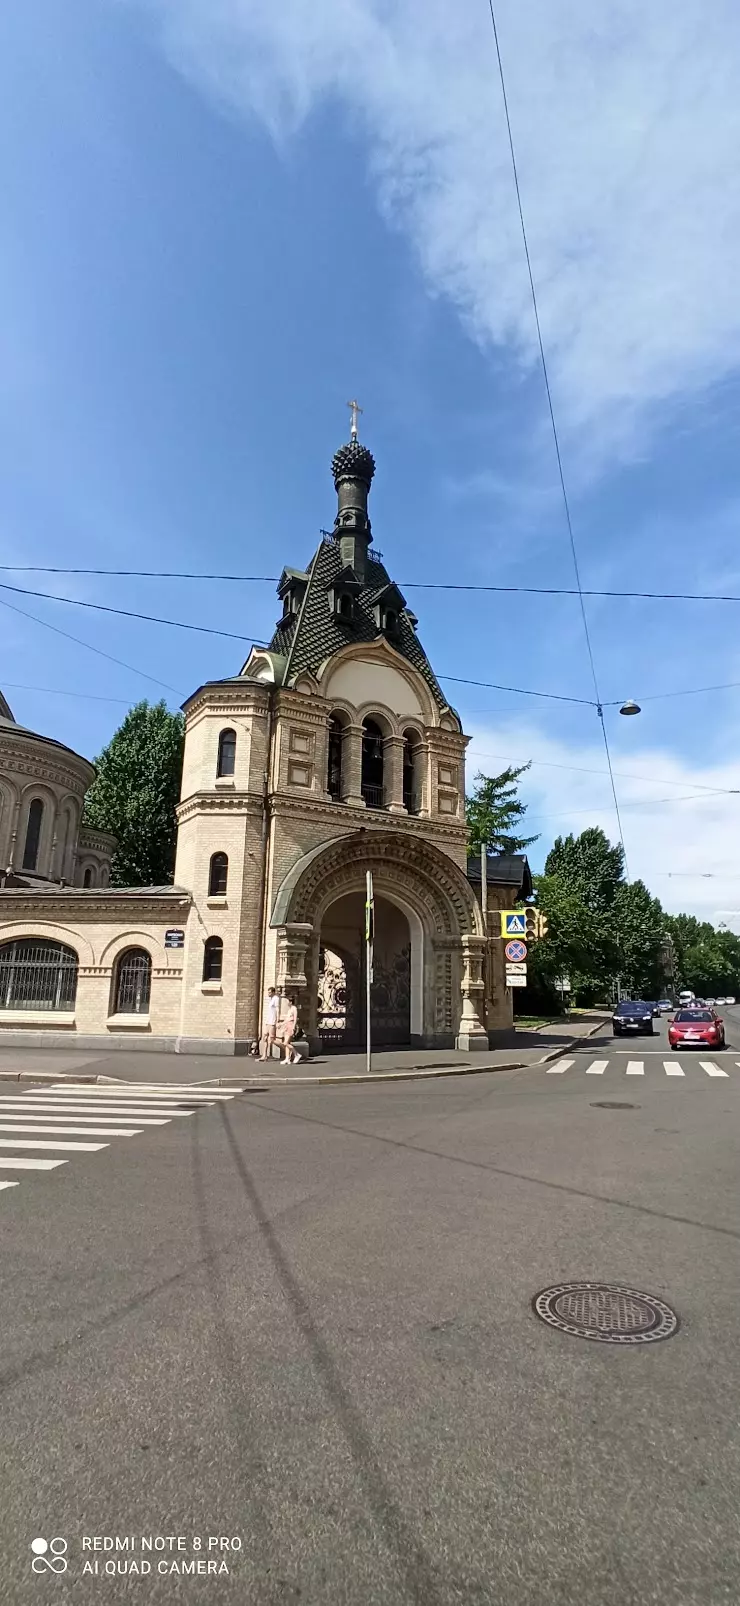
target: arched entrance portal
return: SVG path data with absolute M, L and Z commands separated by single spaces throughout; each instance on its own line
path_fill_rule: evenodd
M 344 1008 L 343 1020 L 325 1030 L 353 1037 L 357 1048 L 364 1043 L 363 983 L 364 891 L 367 869 L 373 872 L 375 903 L 375 985 L 372 1003 L 376 1041 L 430 1047 L 488 1048 L 488 1036 L 478 1014 L 484 991 L 482 968 L 485 941 L 481 911 L 463 871 L 444 853 L 425 839 L 387 830 L 362 830 L 316 846 L 293 864 L 277 890 L 269 923 L 275 932 L 275 986 L 297 996 L 301 1022 L 312 1048 L 321 1046 L 319 1013 Z
M 340 897 L 324 911 L 320 933 L 318 994 L 318 1034 L 323 1048 L 338 1051 L 363 1048 L 366 1040 L 366 960 L 364 895 L 355 890 Z M 412 937 L 409 921 L 401 908 L 385 896 L 376 896 L 373 977 L 371 988 L 371 1031 L 374 1047 L 409 1045 L 411 1035 Z

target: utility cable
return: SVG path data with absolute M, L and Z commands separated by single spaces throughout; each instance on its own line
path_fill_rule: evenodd
M 577 553 L 555 416 L 539 313 L 537 296 L 527 236 L 506 86 L 493 0 L 488 0 L 498 66 L 518 211 L 529 281 L 540 356 L 551 424 L 570 546 L 590 667 L 603 738 L 627 880 L 629 876 L 626 851 L 608 741 L 584 599 Z
M 86 649 L 128 671 L 138 675 L 154 684 L 171 692 L 179 699 L 185 695 L 176 688 L 119 659 L 93 645 L 5 600 L 0 597 L 0 605 Z
M 86 600 L 57 595 L 15 586 L 0 582 L 0 590 L 51 601 L 139 620 L 226 638 L 259 645 L 266 645 L 252 637 L 216 628 L 149 615 L 133 610 L 127 610 Z
M 668 593 L 588 588 L 542 587 L 482 583 L 399 581 L 399 588 L 448 592 L 537 595 L 546 596 L 579 596 L 605 599 L 690 601 L 740 603 L 740 594 Z M 155 571 L 47 566 L 0 565 L 0 572 L 23 574 L 50 574 L 72 576 L 176 580 L 224 583 L 278 583 L 279 575 L 226 574 L 182 571 Z

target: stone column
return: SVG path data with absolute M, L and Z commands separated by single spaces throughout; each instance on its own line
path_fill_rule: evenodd
M 456 1049 L 464 1052 L 487 1051 L 489 1046 L 487 1032 L 479 1019 L 484 1007 L 484 984 L 482 970 L 487 938 L 465 933 L 461 940 L 462 944 L 464 972 L 461 987 L 463 998 L 461 1019 L 456 1040 Z
M 416 811 L 419 816 L 428 817 L 430 813 L 429 752 L 429 742 L 418 742 L 413 749 L 413 789 L 415 797 L 418 801 Z
M 310 1010 L 307 990 L 308 980 L 306 973 L 306 956 L 313 930 L 312 923 L 293 922 L 278 928 L 277 946 L 276 987 L 282 998 L 292 994 L 295 998 L 299 1014 L 299 1033 L 293 1044 L 298 1050 L 308 1056 L 308 1043 L 306 1032 Z
M 342 777 L 341 802 L 364 807 L 365 802 L 361 792 L 362 757 L 362 743 L 363 731 L 361 725 L 349 724 L 343 729 L 342 752 Z
M 403 757 L 404 745 L 403 738 L 399 736 L 389 736 L 384 739 L 383 748 L 384 806 L 390 813 L 407 813 L 403 800 Z

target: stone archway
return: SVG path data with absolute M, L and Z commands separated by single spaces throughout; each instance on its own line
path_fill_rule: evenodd
M 488 1048 L 488 1039 L 479 1014 L 483 1000 L 482 962 L 485 945 L 480 907 L 462 870 L 438 848 L 405 832 L 359 831 L 350 836 L 338 837 L 305 855 L 290 870 L 277 892 L 270 925 L 277 929 L 277 986 L 299 994 L 302 1023 L 313 1046 L 319 1045 L 318 996 L 322 945 L 340 953 L 347 940 L 332 928 L 332 906 L 341 915 L 341 900 L 364 900 L 365 872 L 372 869 L 377 911 L 386 903 L 393 912 L 387 916 L 388 926 L 408 929 L 408 1026 L 387 1027 L 417 1046 Z M 388 1016 L 393 1016 L 394 992 L 397 1003 L 403 979 L 390 957 L 381 971 Z M 389 957 L 404 946 L 389 936 Z M 362 933 L 362 918 L 354 923 Z M 344 904 L 344 913 L 355 905 Z
M 364 894 L 360 889 L 344 893 L 324 911 L 319 937 L 319 1009 L 317 1031 L 323 1049 L 337 1051 L 358 1049 L 366 1045 L 366 947 L 364 939 Z M 373 977 L 371 988 L 371 1040 L 377 1048 L 411 1044 L 412 994 L 412 933 L 408 919 L 399 904 L 382 895 L 375 897 L 375 931 Z M 420 981 L 420 968 L 416 966 L 413 980 Z M 415 1014 L 420 1014 L 420 1003 L 415 997 Z

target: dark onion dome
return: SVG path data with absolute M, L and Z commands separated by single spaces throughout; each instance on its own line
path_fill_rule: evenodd
M 375 461 L 370 451 L 356 438 L 338 449 L 332 460 L 332 470 L 335 486 L 344 478 L 356 479 L 364 482 L 369 486 L 375 473 Z

